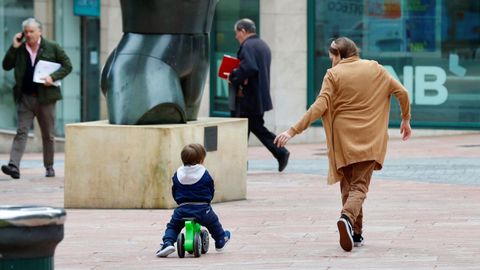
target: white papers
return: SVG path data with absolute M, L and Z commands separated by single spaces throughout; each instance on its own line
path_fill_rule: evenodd
M 48 76 L 60 68 L 62 66 L 58 63 L 48 61 L 40 60 L 36 65 L 33 78 L 33 82 L 40 83 L 45 83 L 45 82 L 44 78 Z M 60 86 L 62 82 L 58 81 L 55 81 L 54 84 L 56 86 Z

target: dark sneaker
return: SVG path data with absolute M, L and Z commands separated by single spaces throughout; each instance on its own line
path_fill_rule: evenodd
M 172 243 L 168 242 L 164 242 L 166 243 L 163 243 L 160 249 L 156 252 L 156 256 L 159 257 L 166 257 L 175 251 L 175 248 Z
M 353 234 L 352 227 L 348 218 L 344 215 L 343 214 L 337 222 L 337 225 L 339 233 L 340 238 L 339 241 L 340 245 L 344 250 L 348 252 L 352 250 L 353 246 L 353 240 L 352 236 Z
M 19 179 L 20 177 L 20 173 L 18 167 L 12 164 L 7 164 L 9 165 L 2 165 L 1 169 L 3 173 L 10 176 L 14 179 Z
M 217 252 L 221 252 L 227 243 L 230 239 L 231 237 L 231 233 L 229 231 L 225 231 L 225 235 L 224 238 L 219 240 L 215 242 L 215 247 Z
M 361 234 L 358 234 L 354 233 L 352 238 L 353 238 L 354 247 L 360 247 L 364 245 L 364 239 Z
M 54 171 L 53 167 L 48 167 L 47 169 L 46 167 L 46 172 L 45 176 L 48 177 L 55 177 L 55 169 Z
M 285 153 L 282 157 L 281 156 L 278 160 L 279 165 L 278 170 L 280 172 L 282 172 L 286 167 L 288 163 L 290 153 L 287 149 Z

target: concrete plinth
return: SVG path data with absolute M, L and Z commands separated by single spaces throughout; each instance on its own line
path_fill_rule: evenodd
M 172 177 L 177 168 L 182 165 L 180 153 L 185 145 L 191 143 L 202 143 L 207 149 L 207 156 L 204 164 L 215 181 L 215 196 L 213 202 L 221 202 L 246 199 L 247 143 L 247 120 L 231 118 L 204 118 L 184 124 L 150 125 L 146 126 L 120 125 L 112 125 L 105 121 L 70 124 L 66 126 L 65 159 L 65 190 L 64 203 L 66 208 L 172 208 L 176 206 L 171 194 Z

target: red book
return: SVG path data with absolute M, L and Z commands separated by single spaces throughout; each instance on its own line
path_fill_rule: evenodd
M 241 61 L 237 58 L 231 56 L 225 55 L 224 54 L 218 73 L 218 75 L 220 78 L 227 79 L 229 75 L 233 70 L 239 66 L 240 62 Z

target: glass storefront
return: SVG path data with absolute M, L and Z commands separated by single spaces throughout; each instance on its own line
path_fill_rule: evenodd
M 236 56 L 237 51 L 239 46 L 238 42 L 235 38 L 234 25 L 237 20 L 243 18 L 249 18 L 256 22 L 258 33 L 259 25 L 259 0 L 230 0 L 226 1 L 219 1 L 216 8 L 211 34 L 210 80 L 210 116 L 229 116 L 230 112 L 228 104 L 228 86 L 226 80 L 222 79 L 217 76 L 218 68 L 224 55 Z
M 55 40 L 64 48 L 72 63 L 73 71 L 62 82 L 62 90 L 63 100 L 57 102 L 55 136 L 64 137 L 64 124 L 80 121 L 80 57 L 80 36 L 77 31 L 80 28 L 79 17 L 73 15 L 73 1 L 55 1 Z M 3 34 L 3 39 L 0 43 L 0 52 L 2 52 L 2 58 L 11 45 L 14 34 L 22 31 L 22 23 L 26 18 L 34 16 L 34 0 L 0 0 L 0 30 Z M 0 69 L 0 75 L 1 79 L 0 84 L 0 129 L 12 130 L 16 130 L 16 109 L 13 98 L 12 89 L 15 83 L 13 70 L 7 71 Z
M 81 49 L 80 16 L 74 16 L 74 5 L 73 1 L 55 1 L 54 10 L 54 14 L 55 41 L 59 43 L 69 57 L 72 65 L 72 72 L 65 77 L 62 81 L 62 93 L 63 99 L 56 103 L 56 125 L 55 130 L 57 136 L 63 137 L 65 132 L 65 124 L 80 122 L 81 117 Z
M 339 36 L 346 36 L 354 40 L 361 49 L 361 58 L 375 60 L 384 65 L 393 76 L 403 83 L 410 93 L 412 109 L 412 125 L 419 127 L 457 128 L 480 128 L 480 1 L 408 0 L 309 0 L 309 9 L 315 10 L 309 16 L 311 45 L 310 52 L 312 73 L 312 83 L 309 90 L 309 105 L 313 102 L 320 89 L 324 74 L 331 65 L 328 55 L 328 47 L 332 39 Z M 392 99 L 391 124 L 398 126 L 400 113 L 395 99 Z
M 13 36 L 17 33 L 22 31 L 22 22 L 25 18 L 32 17 L 34 13 L 33 6 L 33 0 L 0 0 L 0 31 L 2 34 L 2 39 L 0 42 L 0 51 L 2 61 L 5 54 L 12 44 Z M 16 113 L 15 104 L 13 98 L 14 75 L 13 71 L 6 71 L 0 68 L 0 129 L 16 130 Z

